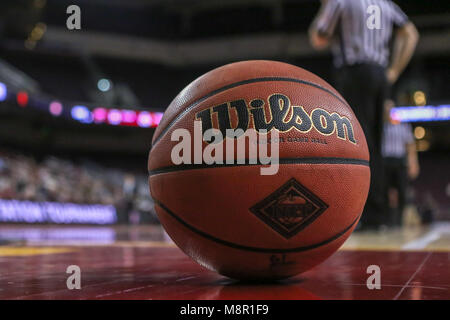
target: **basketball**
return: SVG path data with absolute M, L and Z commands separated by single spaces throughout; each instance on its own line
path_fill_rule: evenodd
M 169 1 L 62 1 L 52 0 L 4 1 L 0 2 L 0 282 L 0 300 L 152 300 L 151 313 L 163 312 L 170 319 L 202 317 L 217 319 L 227 315 L 282 319 L 283 315 L 304 314 L 307 303 L 286 302 L 297 300 L 450 300 L 450 98 L 448 65 L 449 57 L 450 8 L 441 1 L 372 0 L 230 1 L 173 0 Z M 251 302 L 222 304 L 223 300 L 247 300 Z
M 251 280 L 269 280 L 287 278 L 306 271 L 322 262 L 340 247 L 356 227 L 365 204 L 370 184 L 369 152 L 363 131 L 351 108 L 340 94 L 330 85 L 319 77 L 301 68 L 281 62 L 256 60 L 233 63 L 215 69 L 198 78 L 181 91 L 170 104 L 154 134 L 148 164 L 150 190 L 159 219 L 172 240 L 189 256 L 203 266 L 231 278 Z M 239 129 L 257 132 L 258 147 L 277 148 L 276 174 L 262 174 L 261 168 L 268 167 L 267 163 L 251 161 L 251 143 L 246 144 L 244 159 L 230 158 L 231 151 L 225 147 L 225 140 L 240 140 L 246 137 L 229 138 L 226 129 Z M 180 131 L 195 136 L 196 123 L 201 123 L 203 132 L 207 129 L 216 129 L 215 133 L 223 133 L 224 139 L 218 143 L 202 140 L 200 144 L 200 152 L 214 145 L 216 157 L 220 153 L 226 154 L 227 161 L 198 161 L 194 152 L 181 154 L 185 162 L 175 164 L 172 156 L 180 141 Z M 187 144 L 196 149 L 194 140 Z

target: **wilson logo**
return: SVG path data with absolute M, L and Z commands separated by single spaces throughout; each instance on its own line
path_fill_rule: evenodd
M 241 129 L 245 132 L 250 126 L 252 119 L 254 129 L 259 132 L 261 130 L 268 132 L 275 129 L 281 132 L 287 132 L 291 130 L 296 130 L 302 133 L 310 132 L 313 128 L 322 135 L 329 136 L 335 133 L 340 139 L 356 143 L 352 124 L 348 118 L 335 112 L 331 114 L 322 108 L 315 108 L 309 115 L 304 109 L 304 107 L 291 105 L 290 99 L 285 95 L 277 93 L 268 97 L 267 102 L 262 99 L 256 99 L 252 100 L 248 103 L 243 99 L 235 100 L 211 107 L 196 113 L 195 117 L 202 122 L 202 129 L 203 133 L 210 129 L 214 128 L 219 129 L 224 137 L 227 135 L 227 130 L 232 129 L 232 130 Z M 217 117 L 217 126 L 213 126 L 213 117 Z M 236 120 L 232 125 L 232 113 L 234 113 Z M 264 105 L 268 102 L 268 108 Z

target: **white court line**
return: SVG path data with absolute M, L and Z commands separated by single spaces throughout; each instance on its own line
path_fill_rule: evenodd
M 101 298 L 109 296 L 116 295 L 124 293 L 127 293 L 144 289 L 149 288 L 154 286 L 153 283 L 152 285 L 142 286 L 143 287 L 130 288 L 128 289 L 111 292 L 106 293 L 94 296 L 96 297 L 94 298 Z
M 421 237 L 410 242 L 409 242 L 402 246 L 402 249 L 407 250 L 420 250 L 425 248 L 431 243 L 439 239 L 441 235 L 446 233 L 450 233 L 450 223 L 437 223 L 431 227 L 431 230 Z
M 197 276 L 190 276 L 186 277 L 175 280 L 175 282 L 179 282 L 195 278 L 197 278 Z
M 432 254 L 431 252 L 428 252 L 427 256 L 425 258 L 414 273 L 413 274 L 408 280 L 407 282 L 401 289 L 398 293 L 393 299 L 394 300 L 398 300 L 404 290 L 408 287 L 410 283 L 413 279 L 423 267 L 424 266 L 426 262 Z
M 449 288 L 437 287 L 428 286 L 412 285 L 405 286 L 403 285 L 385 284 L 381 284 L 381 287 L 399 287 L 404 288 L 402 287 L 409 288 L 417 288 L 428 289 L 445 290 L 449 290 Z M 367 286 L 367 284 L 351 283 L 343 283 L 344 285 L 357 286 Z

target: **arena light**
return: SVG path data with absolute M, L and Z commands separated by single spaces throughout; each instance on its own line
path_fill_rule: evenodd
M 122 113 L 120 110 L 114 109 L 109 110 L 109 111 L 107 116 L 109 124 L 114 125 L 120 125 L 122 121 Z
M 414 129 L 414 134 L 415 138 L 419 140 L 424 138 L 426 134 L 426 131 L 424 127 L 420 126 L 419 126 Z
M 106 121 L 107 120 L 108 112 L 105 108 L 95 108 L 92 113 L 93 114 L 93 118 L 95 123 L 102 123 Z
M 72 118 L 83 123 L 90 123 L 93 121 L 91 112 L 90 111 L 86 106 L 78 105 L 77 105 L 73 107 L 72 106 L 71 113 Z
M 52 101 L 49 105 L 49 112 L 54 116 L 60 116 L 62 114 L 63 108 L 62 104 L 58 101 Z
M 92 113 L 93 114 L 94 122 L 97 123 L 102 123 L 106 121 L 108 117 L 108 110 L 104 108 L 95 108 Z
M 122 122 L 127 125 L 135 125 L 135 124 L 137 120 L 137 116 L 136 111 L 130 110 L 122 110 Z
M 68 109 L 71 118 L 82 123 L 89 124 L 95 123 L 96 124 L 104 123 L 116 126 L 129 126 L 145 128 L 153 127 L 157 127 L 163 115 L 163 112 L 157 112 L 143 111 L 131 109 L 110 109 L 103 107 L 97 107 L 82 105 L 74 105 Z M 43 105 L 47 112 L 56 117 L 63 115 L 65 112 L 65 106 L 58 100 L 49 101 L 38 96 L 34 96 L 33 104 L 30 104 L 30 98 L 27 92 L 21 91 L 13 94 L 15 95 L 17 104 L 22 107 L 25 107 L 29 105 L 35 108 L 42 108 L 37 105 Z M 7 99 L 7 89 L 6 85 L 0 82 L 0 102 Z
M 391 110 L 391 118 L 396 121 L 405 122 L 416 122 L 439 121 L 446 121 L 450 120 L 450 105 L 440 105 L 438 106 L 432 106 L 414 107 L 410 106 L 406 107 L 396 107 Z
M 16 98 L 17 104 L 21 107 L 26 107 L 29 101 L 28 93 L 24 91 L 19 91 L 17 94 Z
M 139 127 L 146 128 L 151 127 L 153 123 L 153 118 L 149 112 L 143 111 L 144 112 L 140 112 L 137 119 L 137 124 Z
M 29 39 L 36 42 L 40 40 L 41 40 L 47 29 L 47 27 L 45 23 L 40 23 L 42 22 L 38 23 L 35 26 L 29 36 Z
M 97 82 L 98 91 L 99 90 L 103 92 L 106 92 L 110 90 L 112 86 L 110 80 L 103 78 Z
M 0 102 L 5 101 L 7 96 L 7 88 L 5 84 L 1 82 L 0 83 Z
M 426 103 L 426 96 L 424 92 L 419 90 L 415 92 L 414 91 L 413 98 L 416 105 L 417 106 L 424 106 Z

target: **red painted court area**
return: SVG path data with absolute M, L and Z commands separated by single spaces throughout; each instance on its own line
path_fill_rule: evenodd
M 186 299 L 315 299 L 450 299 L 450 276 L 449 265 L 450 253 L 445 251 L 403 251 L 343 250 L 339 251 L 319 266 L 299 276 L 280 282 L 269 284 L 251 284 L 238 282 L 221 276 L 200 266 L 194 262 L 173 245 L 161 242 L 135 243 L 131 241 L 107 245 L 32 246 L 15 244 L 0 247 L 0 299 Z M 68 290 L 66 286 L 67 275 L 66 268 L 70 265 L 78 265 L 81 269 L 82 290 Z M 369 290 L 366 285 L 368 276 L 366 268 L 373 264 L 379 265 L 381 269 L 381 290 Z

